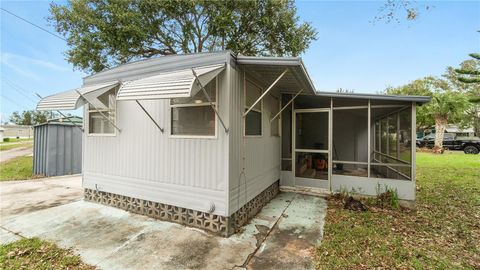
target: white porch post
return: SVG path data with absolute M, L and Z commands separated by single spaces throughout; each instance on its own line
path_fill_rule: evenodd
M 332 179 L 333 171 L 332 173 L 333 168 L 333 164 L 332 163 L 333 159 L 332 155 L 333 137 L 333 98 L 330 98 L 330 105 L 328 125 L 328 175 L 329 191 L 332 191 Z
M 371 101 L 369 98 L 368 103 L 367 123 L 368 127 L 367 134 L 368 140 L 367 145 L 368 149 L 367 154 L 367 178 L 370 178 L 371 157 Z
M 412 101 L 411 116 L 411 181 L 413 182 L 413 186 L 414 198 L 416 197 L 416 103 Z

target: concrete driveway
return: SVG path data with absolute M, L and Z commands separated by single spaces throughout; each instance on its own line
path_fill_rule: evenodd
M 8 150 L 4 151 L 0 151 L 0 162 L 8 161 L 9 160 L 17 157 L 24 156 L 32 155 L 33 153 L 33 148 L 31 147 L 18 147 L 20 148 L 15 148 Z
M 35 236 L 52 241 L 65 248 L 71 248 L 82 257 L 83 261 L 96 266 L 101 269 L 289 269 L 314 269 L 312 261 L 315 250 L 321 239 L 326 208 L 326 201 L 319 197 L 289 193 L 281 193 L 262 209 L 260 213 L 239 233 L 228 238 L 217 237 L 198 229 L 186 227 L 178 224 L 160 221 L 114 208 L 84 201 L 80 199 L 78 184 L 65 180 L 65 184 L 48 180 L 44 186 L 36 191 L 26 187 L 23 193 L 19 185 L 15 190 L 20 198 L 32 198 L 32 202 L 25 199 L 20 200 L 23 206 L 4 203 L 2 195 L 1 243 L 15 240 L 19 237 L 31 237 Z M 53 207 L 34 210 L 32 206 L 39 196 L 46 196 L 45 190 L 47 186 L 57 191 L 49 197 Z M 14 198 L 14 192 L 6 192 L 10 199 Z M 5 183 L 0 183 L 3 195 Z M 62 187 L 64 192 L 62 201 L 60 194 Z M 40 185 L 35 182 L 29 182 L 33 185 Z M 45 207 L 49 203 L 42 203 Z M 12 191 L 12 187 L 6 187 Z

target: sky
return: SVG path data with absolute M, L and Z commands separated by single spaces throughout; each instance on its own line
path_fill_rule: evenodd
M 334 91 L 341 88 L 360 93 L 377 93 L 389 86 L 399 86 L 425 76 L 441 76 L 448 66 L 457 66 L 463 61 L 469 59 L 468 54 L 480 51 L 480 34 L 476 32 L 480 27 L 480 1 L 449 1 L 431 2 L 419 1 L 420 7 L 427 5 L 431 8 L 427 11 L 422 10 L 416 21 L 408 21 L 401 17 L 401 23 L 372 22 L 385 1 L 300 1 L 296 3 L 300 20 L 310 22 L 318 32 L 318 38 L 302 56 L 304 63 L 318 91 Z M 0 11 L 1 32 L 0 41 L 0 72 L 1 76 L 0 91 L 0 118 L 2 123 L 7 121 L 12 112 L 34 109 L 38 99 L 34 93 L 44 96 L 79 87 L 87 74 L 75 69 L 65 60 L 66 42 L 20 20 L 4 11 Z M 49 1 L 0 1 L 1 7 L 49 30 L 55 32 L 46 19 L 49 15 Z

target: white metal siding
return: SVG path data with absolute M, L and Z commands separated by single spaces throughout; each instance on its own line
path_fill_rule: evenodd
M 264 102 L 262 116 L 263 121 L 262 126 L 262 137 L 243 137 L 243 116 L 245 102 L 244 97 L 244 78 L 242 69 L 238 67 L 235 69 L 231 67 L 230 118 L 230 129 L 229 180 L 229 214 L 232 214 L 242 206 L 280 178 L 280 137 L 275 137 L 270 135 L 270 123 L 271 109 L 268 102 Z M 241 172 L 245 163 L 245 175 Z
M 166 132 L 162 133 L 134 101 L 117 101 L 117 124 L 122 131 L 113 136 L 85 135 L 84 162 L 83 166 L 84 174 L 83 186 L 113 193 L 185 207 L 191 209 L 205 211 L 209 208 L 211 201 L 216 205 L 215 214 L 226 215 L 227 195 L 228 164 L 227 160 L 228 150 L 228 137 L 222 129 L 218 128 L 218 138 L 176 138 L 170 137 L 170 116 L 169 99 L 163 100 L 146 100 L 140 102 Z M 228 119 L 227 96 L 228 86 L 223 72 L 219 76 L 219 112 L 224 119 Z M 84 129 L 88 132 L 88 120 Z

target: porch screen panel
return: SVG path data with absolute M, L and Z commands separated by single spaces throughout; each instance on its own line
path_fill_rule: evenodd
M 375 127 L 375 144 L 371 146 L 371 158 L 370 177 L 377 178 L 381 178 L 407 180 L 411 180 L 411 156 L 414 143 L 411 137 L 411 125 L 412 121 L 411 108 L 408 107 L 403 109 L 393 108 L 386 109 L 372 108 L 372 118 L 371 120 Z
M 336 110 L 334 107 L 333 114 L 333 134 L 332 143 L 333 167 L 332 173 L 335 174 L 355 176 L 368 177 L 368 172 L 367 166 L 368 162 L 368 109 L 364 108 L 346 109 L 340 109 Z
M 295 148 L 298 149 L 323 150 L 328 150 L 328 113 L 322 112 L 307 112 L 303 113 L 296 113 L 296 143 Z

